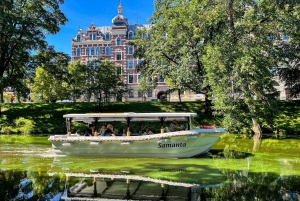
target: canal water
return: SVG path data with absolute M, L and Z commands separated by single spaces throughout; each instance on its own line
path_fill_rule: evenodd
M 38 200 L 42 201 L 77 200 L 176 200 L 181 201 L 190 200 L 194 201 L 201 200 L 231 200 L 263 200 L 295 200 L 300 201 L 300 140 L 286 140 L 266 139 L 262 140 L 240 139 L 232 137 L 223 137 L 216 144 L 208 155 L 185 159 L 130 158 L 101 158 L 56 156 L 50 145 L 29 144 L 25 145 L 7 144 L 0 145 L 0 200 Z

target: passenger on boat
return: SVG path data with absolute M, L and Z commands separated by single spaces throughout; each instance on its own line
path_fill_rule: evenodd
M 179 128 L 177 127 L 178 123 L 179 122 L 175 119 L 173 119 L 173 120 L 168 129 L 169 129 L 170 132 L 172 132 L 184 130 L 184 129 Z
M 105 132 L 107 129 L 106 125 L 103 125 L 100 130 L 99 133 L 99 135 L 103 136 Z
M 147 126 L 145 132 L 141 135 L 150 135 L 154 133 L 151 131 L 149 126 Z
M 113 130 L 112 132 L 113 128 L 111 124 L 109 124 L 108 123 L 107 128 L 104 133 L 103 136 L 116 136 L 113 132 Z
M 89 128 L 86 129 L 84 136 L 93 136 L 94 134 L 94 125 L 93 124 L 89 124 Z

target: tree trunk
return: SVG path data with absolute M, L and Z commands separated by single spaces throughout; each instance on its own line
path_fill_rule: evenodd
M 178 90 L 178 96 L 180 103 L 181 101 L 181 97 L 180 90 Z
M 4 103 L 4 93 L 2 88 L 1 91 L 1 103 Z M 0 111 L 1 111 L 1 110 L 0 109 Z
M 252 118 L 253 126 L 253 128 L 252 129 L 255 134 L 254 138 L 255 137 L 259 139 L 261 139 L 262 135 L 262 131 L 259 123 L 258 123 L 256 118 Z
M 259 135 L 254 135 L 253 139 L 254 141 L 253 148 L 252 152 L 254 153 L 259 150 L 261 143 L 261 137 L 260 139 Z
M 211 100 L 208 99 L 206 93 L 205 96 L 205 100 L 204 105 L 205 113 L 207 114 L 211 114 L 212 112 L 212 107 L 211 109 L 212 105 Z

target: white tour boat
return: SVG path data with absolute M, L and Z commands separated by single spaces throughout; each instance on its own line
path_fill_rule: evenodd
M 191 129 L 191 119 L 197 115 L 196 113 L 130 113 L 99 113 L 77 114 L 67 114 L 63 116 L 67 122 L 67 130 L 68 134 L 64 135 L 58 135 L 50 136 L 49 141 L 51 141 L 56 154 L 63 155 L 111 157 L 147 157 L 170 158 L 184 158 L 194 156 L 208 152 L 218 139 L 225 131 L 223 128 L 215 128 L 215 127 L 200 129 Z M 92 123 L 96 126 L 101 122 L 127 122 L 127 132 L 120 136 L 98 136 L 97 132 L 95 132 L 95 136 L 81 136 L 78 134 L 71 134 L 71 127 L 72 123 L 77 121 Z M 132 135 L 130 131 L 130 122 L 153 122 L 155 121 L 160 122 L 161 124 L 161 132 L 156 134 L 148 135 Z M 174 119 L 180 122 L 184 120 L 187 124 L 187 130 L 182 131 L 170 132 L 166 129 L 164 123 L 170 122 Z

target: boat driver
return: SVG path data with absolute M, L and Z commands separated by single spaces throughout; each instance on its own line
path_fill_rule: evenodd
M 169 127 L 169 131 L 172 132 L 184 130 L 184 129 L 179 128 L 177 127 L 178 123 L 179 122 L 175 119 L 173 119 L 173 120 Z

